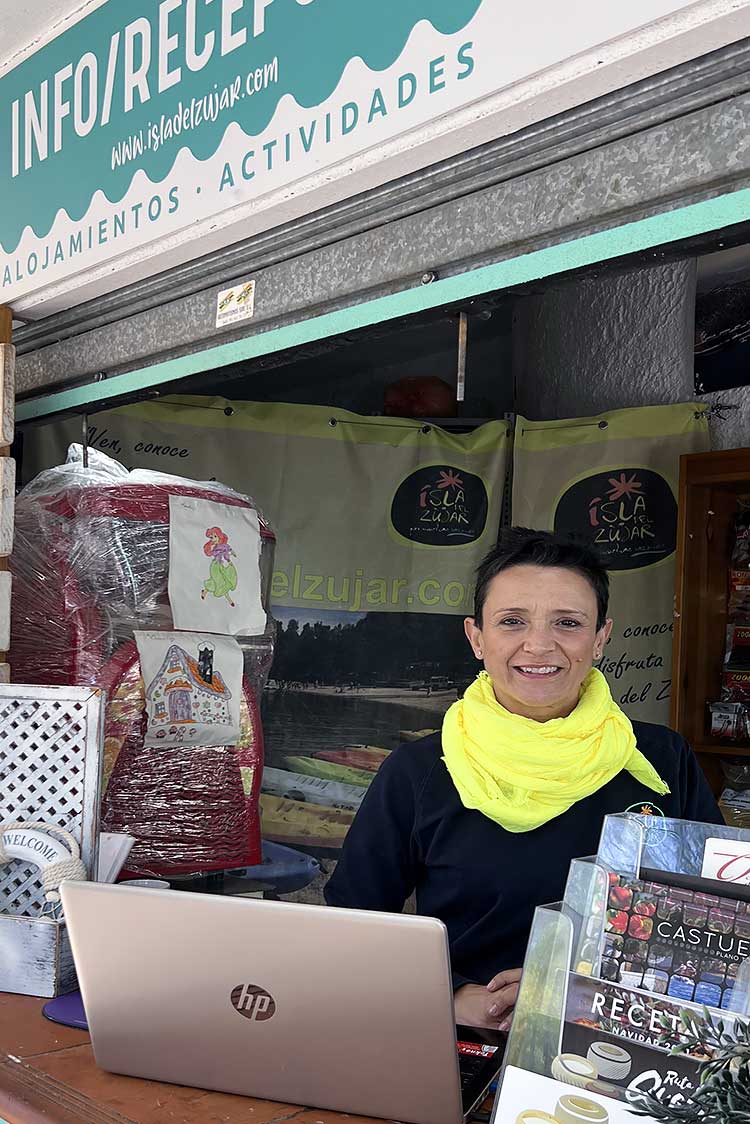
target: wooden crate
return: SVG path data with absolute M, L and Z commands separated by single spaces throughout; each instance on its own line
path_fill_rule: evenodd
M 71 992 L 78 986 L 67 929 L 64 923 L 11 915 L 0 915 L 0 992 L 10 992 L 40 997 L 53 997 Z

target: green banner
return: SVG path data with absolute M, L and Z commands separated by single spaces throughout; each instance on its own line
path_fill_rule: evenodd
M 279 624 L 274 663 L 263 701 L 265 760 L 270 769 L 262 797 L 263 837 L 329 857 L 337 854 L 353 817 L 352 807 L 339 807 L 342 785 L 360 801 L 381 760 L 402 741 L 439 728 L 445 711 L 476 672 L 476 664 L 464 635 L 462 618 L 471 611 L 474 568 L 495 542 L 501 518 L 510 443 L 509 424 L 494 421 L 469 434 L 457 435 L 409 419 L 364 417 L 327 407 L 235 403 L 200 397 L 170 399 L 99 414 L 89 424 L 92 470 L 97 449 L 133 468 L 146 468 L 198 479 L 217 479 L 255 497 L 278 537 L 272 588 L 272 611 Z M 25 479 L 64 460 L 68 443 L 80 440 L 79 419 L 26 432 L 23 469 Z
M 472 604 L 473 572 L 480 558 L 495 542 L 500 522 L 509 444 L 509 425 L 494 421 L 469 434 L 457 435 L 407 419 L 364 417 L 327 407 L 242 403 L 196 397 L 167 400 L 98 414 L 89 427 L 89 443 L 131 467 L 148 468 L 200 479 L 217 479 L 253 496 L 279 536 L 271 599 L 276 607 L 292 610 L 466 615 Z M 28 432 L 24 452 L 24 476 L 64 460 L 68 443 L 80 439 L 79 422 L 67 422 Z
M 614 411 L 597 417 L 534 423 L 518 417 L 514 452 L 513 519 L 514 523 L 582 535 L 600 554 L 610 571 L 613 632 L 599 666 L 611 684 L 614 697 L 632 718 L 668 723 L 670 710 L 677 500 L 680 455 L 704 451 L 709 447 L 706 415 L 691 404 Z

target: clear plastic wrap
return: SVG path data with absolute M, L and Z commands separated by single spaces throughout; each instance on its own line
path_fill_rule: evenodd
M 192 497 L 257 510 L 252 500 L 216 482 L 200 482 L 142 470 L 130 472 L 103 454 L 91 449 L 84 468 L 81 446 L 72 446 L 66 464 L 39 474 L 17 498 L 15 544 L 12 558 L 13 586 L 11 662 L 15 682 L 96 685 L 107 691 L 102 817 L 102 830 L 131 834 L 138 840 L 127 863 L 130 874 L 167 876 L 190 875 L 253 865 L 260 861 L 259 799 L 264 747 L 258 705 L 272 659 L 275 627 L 269 613 L 265 635 L 238 638 L 244 664 L 240 743 L 224 747 L 145 748 L 144 688 L 133 631 L 173 629 L 167 590 L 169 563 L 169 495 Z M 261 538 L 261 599 L 267 611 L 276 538 L 259 511 Z

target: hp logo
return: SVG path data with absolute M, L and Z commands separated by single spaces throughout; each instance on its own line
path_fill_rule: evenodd
M 236 1011 L 245 1017 L 257 1021 L 266 1021 L 273 1017 L 276 1011 L 276 1003 L 272 996 L 264 989 L 256 985 L 244 984 L 234 988 L 231 993 L 231 1002 Z

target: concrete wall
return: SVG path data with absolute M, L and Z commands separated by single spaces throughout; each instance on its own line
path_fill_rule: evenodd
M 694 400 L 693 353 L 695 290 L 695 261 L 691 259 L 570 281 L 519 301 L 514 314 L 513 363 L 517 412 L 536 421 L 597 414 L 610 409 L 671 403 Z M 750 387 L 696 399 L 706 405 L 718 400 L 739 405 L 723 419 L 711 418 L 713 448 L 731 448 L 750 444 Z

